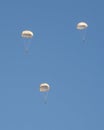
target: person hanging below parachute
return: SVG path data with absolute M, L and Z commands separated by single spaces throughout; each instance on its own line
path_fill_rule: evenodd
M 89 25 L 85 22 L 79 22 L 76 27 L 78 30 L 83 30 L 83 38 L 82 39 L 84 43 L 86 39 L 86 30 L 88 26 Z
M 48 97 L 48 93 L 50 89 L 50 88 L 49 84 L 45 83 L 41 83 L 43 84 L 40 84 L 40 92 L 44 93 L 44 102 L 46 105 Z
M 25 39 L 24 47 L 25 49 L 26 54 L 29 50 L 29 47 L 31 43 L 31 39 L 33 36 L 34 35 L 32 31 L 26 30 L 24 30 L 23 32 L 22 30 L 21 37 Z

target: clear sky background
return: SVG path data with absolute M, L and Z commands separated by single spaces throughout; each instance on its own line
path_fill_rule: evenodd
M 8 1 L 2 0 L 0 2 L 0 130 L 104 130 L 104 1 L 102 0 L 55 0 L 50 1 L 48 0 L 17 0 L 19 1 L 11 0 Z M 34 32 L 34 36 L 31 42 L 31 46 L 29 50 L 29 54 L 27 55 L 24 54 L 24 41 L 21 37 L 21 32 L 26 29 L 28 29 Z M 48 103 L 46 104 L 43 103 L 43 95 L 39 91 L 39 85 L 44 82 L 48 82 L 51 87 L 48 97 Z M 76 29 L 76 24 L 81 21 L 87 22 L 89 26 L 87 30 L 86 42 L 84 44 L 82 41 L 82 37 L 83 33 Z

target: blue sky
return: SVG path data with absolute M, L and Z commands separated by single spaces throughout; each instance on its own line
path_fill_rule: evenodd
M 103 0 L 99 1 L 95 0 L 90 1 L 86 0 L 87 1 L 81 0 L 77 1 L 73 0 L 53 0 L 51 1 L 47 0 L 41 1 L 43 0 L 15 1 L 12 0 L 8 1 L 1 1 L 0 4 L 0 74 L 0 129 L 5 130 L 75 130 L 104 130 L 104 93 L 104 58 L 103 60 L 104 52 L 104 25 L 103 27 L 104 19 L 103 14 L 104 10 L 103 6 L 104 4 Z M 28 55 L 24 55 L 24 41 L 21 37 L 21 32 L 26 29 L 30 30 L 34 32 L 34 36 L 32 40 Z M 44 82 L 50 83 L 51 89 L 48 96 L 48 103 L 46 104 L 43 103 L 43 95 L 39 91 L 39 85 Z M 88 23 L 89 26 L 87 30 L 86 42 L 84 44 L 82 41 L 82 37 L 83 33 L 76 29 L 76 24 L 81 21 L 84 21 Z

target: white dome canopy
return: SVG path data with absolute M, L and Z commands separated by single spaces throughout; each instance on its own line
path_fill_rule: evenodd
M 41 83 L 43 84 L 40 84 L 40 92 L 46 92 L 50 90 L 50 88 L 49 84 L 45 83 Z
M 81 22 L 77 24 L 77 29 L 82 30 L 88 27 L 88 24 L 84 22 Z
M 33 32 L 28 30 L 24 30 L 24 32 L 23 30 L 21 36 L 24 38 L 32 38 L 33 36 Z

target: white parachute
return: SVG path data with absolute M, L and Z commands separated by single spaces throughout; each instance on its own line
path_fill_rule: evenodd
M 82 30 L 87 28 L 88 26 L 88 24 L 84 22 L 81 22 L 77 24 L 77 29 Z
M 44 103 L 46 104 L 47 103 L 48 93 L 50 89 L 50 88 L 49 84 L 45 83 L 41 83 L 43 84 L 40 84 L 40 92 L 43 92 L 44 94 Z
M 88 26 L 89 25 L 85 22 L 79 22 L 76 27 L 78 30 L 83 30 L 83 39 L 82 37 L 83 42 L 85 42 L 86 36 L 86 29 Z
M 22 30 L 21 37 L 25 39 L 24 48 L 25 46 L 25 52 L 27 53 L 29 49 L 31 43 L 31 39 L 33 36 L 34 35 L 32 31 L 26 30 L 24 30 L 23 32 Z

